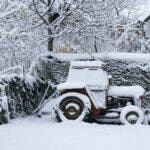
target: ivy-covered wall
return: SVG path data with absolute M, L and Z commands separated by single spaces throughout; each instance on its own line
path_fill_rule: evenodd
M 139 85 L 143 87 L 146 91 L 146 100 L 149 101 L 150 101 L 150 60 L 143 60 L 139 61 L 139 59 L 135 60 L 125 59 L 111 59 L 105 58 L 101 60 L 106 63 L 106 67 L 108 74 L 112 75 L 112 84 L 120 86 L 121 85 L 129 86 L 134 85 Z M 50 56 L 47 56 L 39 58 L 37 62 L 33 68 L 32 73 L 33 75 L 46 81 L 49 80 L 54 84 L 58 84 L 63 82 L 66 80 L 69 68 L 69 66 L 70 62 L 61 60 L 55 57 Z M 80 60 L 84 60 L 86 59 L 81 59 L 80 57 Z

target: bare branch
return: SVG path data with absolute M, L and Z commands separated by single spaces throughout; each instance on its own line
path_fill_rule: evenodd
M 43 22 L 47 25 L 49 25 L 48 21 L 42 16 L 38 10 L 35 0 L 31 0 L 33 1 L 33 5 L 37 14 L 41 19 L 42 21 L 43 19 Z

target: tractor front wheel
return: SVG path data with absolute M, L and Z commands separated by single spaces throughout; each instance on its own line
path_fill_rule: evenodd
M 127 106 L 123 108 L 121 112 L 120 117 L 122 124 L 129 124 L 133 125 L 138 124 L 142 124 L 144 120 L 144 114 L 141 108 L 140 108 L 136 106 L 130 105 L 132 106 Z

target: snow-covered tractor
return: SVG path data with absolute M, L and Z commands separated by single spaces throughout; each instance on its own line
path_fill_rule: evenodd
M 66 82 L 58 85 L 57 88 L 59 95 L 56 105 L 55 110 L 58 117 L 60 121 L 64 121 L 68 120 L 75 121 L 96 121 L 106 123 L 129 124 L 138 124 L 136 123 L 142 124 L 144 120 L 144 113 L 142 107 L 144 99 L 144 89 L 140 86 L 111 86 L 111 76 L 106 73 L 105 68 L 105 64 L 100 61 L 72 61 L 70 67 L 68 77 Z

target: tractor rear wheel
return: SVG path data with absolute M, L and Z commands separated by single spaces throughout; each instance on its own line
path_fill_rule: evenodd
M 81 114 L 84 108 L 84 105 L 82 101 L 76 97 L 68 97 L 66 98 L 61 102 L 60 107 L 61 111 L 63 111 L 65 117 L 69 120 L 76 120 Z
M 60 121 L 72 120 L 73 121 L 81 121 L 85 119 L 89 111 L 90 107 L 87 107 L 85 102 L 84 99 L 86 98 L 88 101 L 88 97 L 84 95 L 77 93 L 76 94 L 70 95 L 65 97 L 60 100 L 57 111 L 57 116 L 58 116 Z

